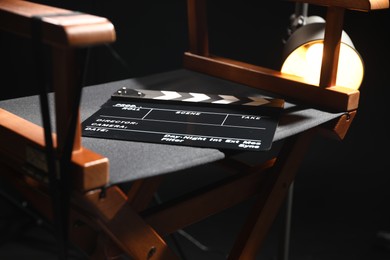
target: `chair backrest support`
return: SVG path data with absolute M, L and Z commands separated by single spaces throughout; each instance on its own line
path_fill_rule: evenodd
M 326 110 L 335 111 L 352 111 L 358 108 L 360 92 L 356 90 L 335 86 L 337 72 L 338 56 L 339 52 L 344 19 L 344 13 L 346 9 L 361 11 L 368 11 L 389 8 L 389 0 L 361 0 L 337 1 L 325 0 L 295 1 L 296 2 L 306 2 L 310 4 L 325 6 L 327 11 L 324 45 L 324 55 L 321 70 L 320 83 L 320 87 L 305 83 L 300 78 L 285 74 L 275 70 L 243 62 L 222 57 L 217 57 L 209 52 L 207 22 L 207 0 L 188 0 L 189 51 L 184 54 L 184 66 L 190 69 L 243 84 L 285 97 L 291 101 L 302 103 Z

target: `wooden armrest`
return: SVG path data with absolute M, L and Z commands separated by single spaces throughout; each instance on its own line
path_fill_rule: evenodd
M 116 38 L 114 27 L 106 18 L 96 16 L 68 10 L 30 2 L 17 0 L 0 0 L 0 29 L 14 33 L 22 36 L 31 38 L 32 32 L 32 19 L 34 16 L 42 18 L 42 41 L 48 44 L 57 46 L 72 47 L 88 46 L 93 45 L 114 42 Z
M 323 89 L 318 87 L 301 82 L 299 78 L 291 75 L 283 74 L 278 71 L 222 57 L 212 56 L 206 57 L 186 52 L 184 55 L 184 59 L 183 63 L 186 68 L 213 76 L 222 78 L 245 85 L 263 90 L 289 98 L 292 101 L 315 106 L 326 110 L 335 111 L 352 111 L 358 108 L 360 93 L 358 90 L 334 86 Z
M 62 156 L 67 143 L 67 134 L 71 129 L 71 120 L 76 117 L 75 133 L 70 163 L 72 167 L 71 176 L 75 189 L 86 191 L 104 186 L 108 183 L 108 159 L 81 146 L 81 127 L 79 115 L 74 112 L 73 105 L 78 105 L 76 98 L 81 91 L 80 84 L 82 80 L 79 48 L 110 43 L 116 40 L 115 28 L 112 23 L 105 18 L 41 4 L 18 0 L 0 0 L 0 29 L 20 36 L 32 39 L 37 36 L 42 43 L 50 45 L 51 49 L 53 89 L 55 93 L 56 133 L 53 137 L 57 156 Z M 3 157 L 14 161 L 15 168 L 19 166 L 18 171 L 24 173 L 26 166 L 38 172 L 45 172 L 46 163 L 35 164 L 37 158 L 44 157 L 43 129 L 38 126 L 0 109 L 0 129 L 1 135 L 0 153 Z
M 360 11 L 368 11 L 380 9 L 384 9 L 389 8 L 389 0 L 288 0 L 290 1 L 297 2 L 301 2 L 316 5 L 328 6 L 339 7 L 347 9 L 355 10 Z
M 3 139 L 0 143 L 0 157 L 5 160 L 5 163 L 23 173 L 33 175 L 35 178 L 45 180 L 48 176 L 45 158 L 44 149 L 45 145 L 43 133 L 43 129 L 39 126 L 34 124 L 3 109 L 0 109 L 0 135 Z M 83 147 L 77 151 L 73 151 L 71 161 L 72 170 L 71 173 L 71 181 L 75 189 L 82 191 L 86 191 L 102 187 L 108 185 L 109 171 L 109 163 L 108 159 Z M 56 147 L 56 135 L 53 133 L 53 142 Z

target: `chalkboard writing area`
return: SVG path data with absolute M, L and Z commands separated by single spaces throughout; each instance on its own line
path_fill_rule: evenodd
M 283 102 L 277 102 L 275 106 L 263 106 L 249 107 L 235 106 L 201 105 L 185 102 L 153 102 L 141 99 L 119 100 L 112 99 L 107 101 L 99 110 L 82 123 L 82 135 L 89 137 L 169 144 L 224 149 L 230 149 L 252 151 L 270 150 L 272 144 Z

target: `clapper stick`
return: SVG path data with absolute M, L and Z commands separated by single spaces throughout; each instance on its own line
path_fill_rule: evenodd
M 257 96 L 243 96 L 224 94 L 215 94 L 192 92 L 185 92 L 162 90 L 155 90 L 133 89 L 124 87 L 112 94 L 112 100 L 139 101 L 141 100 L 147 102 L 173 104 L 186 104 L 209 106 L 220 106 L 224 105 L 231 106 L 239 106 L 243 108 L 258 107 L 277 107 L 282 108 L 284 105 L 284 100 L 282 99 L 268 97 L 259 95 Z

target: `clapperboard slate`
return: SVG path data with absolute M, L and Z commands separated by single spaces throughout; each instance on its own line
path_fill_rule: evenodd
M 95 113 L 82 123 L 82 135 L 89 137 L 135 141 L 224 149 L 255 151 L 269 150 L 272 145 L 272 140 L 278 124 L 279 117 L 284 105 L 284 100 L 271 98 L 257 97 L 238 97 L 230 95 L 211 95 L 200 93 L 187 93 L 172 91 L 140 90 L 122 88 L 113 94 L 110 99 Z

